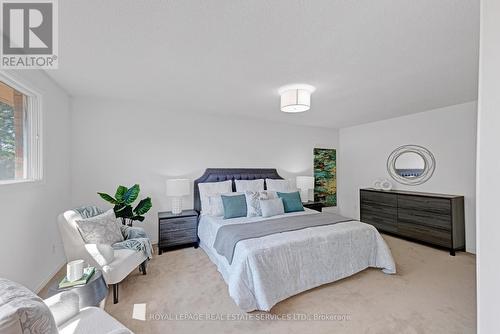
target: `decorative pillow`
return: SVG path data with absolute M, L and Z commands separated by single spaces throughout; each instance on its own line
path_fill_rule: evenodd
M 294 184 L 293 184 L 291 180 L 273 179 L 266 179 L 266 184 L 267 188 L 265 188 L 269 191 L 286 192 L 296 191 L 297 190 Z
M 76 224 L 86 244 L 104 244 L 111 245 L 124 240 L 121 231 L 121 225 L 116 218 L 113 209 L 111 209 L 101 215 L 81 220 L 76 220 Z
M 266 190 L 265 192 L 267 195 L 268 199 L 274 199 L 278 198 L 277 193 L 276 191 Z
M 264 191 L 264 179 L 257 179 L 255 180 L 235 180 L 236 187 L 236 191 L 239 192 L 253 191 L 254 192 Z
M 304 211 L 304 208 L 301 201 L 300 195 L 298 191 L 294 192 L 287 193 L 277 192 L 278 197 L 282 199 L 284 207 L 285 212 L 287 213 L 291 212 Z
M 276 198 L 276 197 L 273 193 L 265 191 L 256 192 L 254 191 L 246 191 L 245 194 L 247 209 L 247 217 L 252 217 L 261 216 L 262 214 L 260 204 L 260 200 L 265 200 L 269 199 Z
M 218 217 L 220 216 L 224 216 L 224 209 L 221 195 L 227 196 L 231 196 L 242 195 L 244 194 L 240 193 L 235 192 L 233 193 L 220 194 L 209 196 L 209 205 L 210 203 L 209 209 L 207 213 L 207 215 Z
M 8 328 L 12 328 L 12 323 L 19 322 L 23 333 L 41 333 L 54 334 L 58 333 L 55 320 L 48 306 L 44 303 L 42 299 L 25 287 L 19 284 L 0 277 L 0 332 L 4 333 Z
M 282 214 L 285 214 L 283 202 L 281 198 L 277 198 L 275 199 L 263 200 L 259 200 L 263 218 L 264 217 L 269 217 Z
M 202 210 L 201 215 L 209 215 L 211 214 L 210 210 L 210 206 L 209 197 L 215 195 L 228 193 L 232 193 L 232 180 L 226 180 L 228 181 L 216 182 L 202 183 L 198 184 L 199 192 L 200 193 L 201 209 Z
M 245 195 L 241 195 L 231 196 L 221 195 L 222 200 L 224 209 L 224 219 L 236 218 L 241 217 L 247 217 L 247 209 Z

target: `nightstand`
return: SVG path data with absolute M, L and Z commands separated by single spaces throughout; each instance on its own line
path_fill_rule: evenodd
M 322 212 L 322 208 L 324 207 L 324 204 L 320 202 L 315 202 L 311 201 L 309 202 L 303 203 L 303 206 L 310 209 L 315 210 L 319 212 Z
M 159 254 L 161 255 L 164 249 L 165 250 L 190 246 L 198 247 L 197 227 L 198 219 L 198 213 L 193 210 L 185 210 L 180 214 L 174 214 L 171 212 L 158 212 L 159 237 L 158 246 Z

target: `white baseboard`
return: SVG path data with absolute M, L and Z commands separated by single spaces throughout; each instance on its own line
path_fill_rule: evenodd
M 66 264 L 66 261 L 63 261 L 63 263 L 59 264 L 53 272 L 51 272 L 47 278 L 39 284 L 35 291 L 36 294 L 40 293 L 40 292 L 52 279 Z

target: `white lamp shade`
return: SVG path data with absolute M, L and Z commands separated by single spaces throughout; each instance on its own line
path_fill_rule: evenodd
M 190 180 L 188 179 L 168 179 L 166 182 L 166 192 L 167 196 L 175 197 L 179 197 L 189 195 L 190 193 Z
M 303 190 L 307 190 L 314 189 L 314 177 L 310 176 L 297 176 L 296 179 L 296 184 L 297 188 Z

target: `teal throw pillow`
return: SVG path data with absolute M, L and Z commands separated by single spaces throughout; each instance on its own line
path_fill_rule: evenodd
M 293 192 L 287 193 L 277 192 L 278 197 L 282 199 L 285 213 L 295 212 L 300 211 L 304 211 L 304 208 L 302 204 L 299 192 L 297 191 L 298 192 Z
M 224 211 L 224 219 L 236 218 L 241 217 L 247 217 L 247 211 L 246 198 L 244 194 L 241 195 L 237 195 L 231 196 L 221 195 Z

